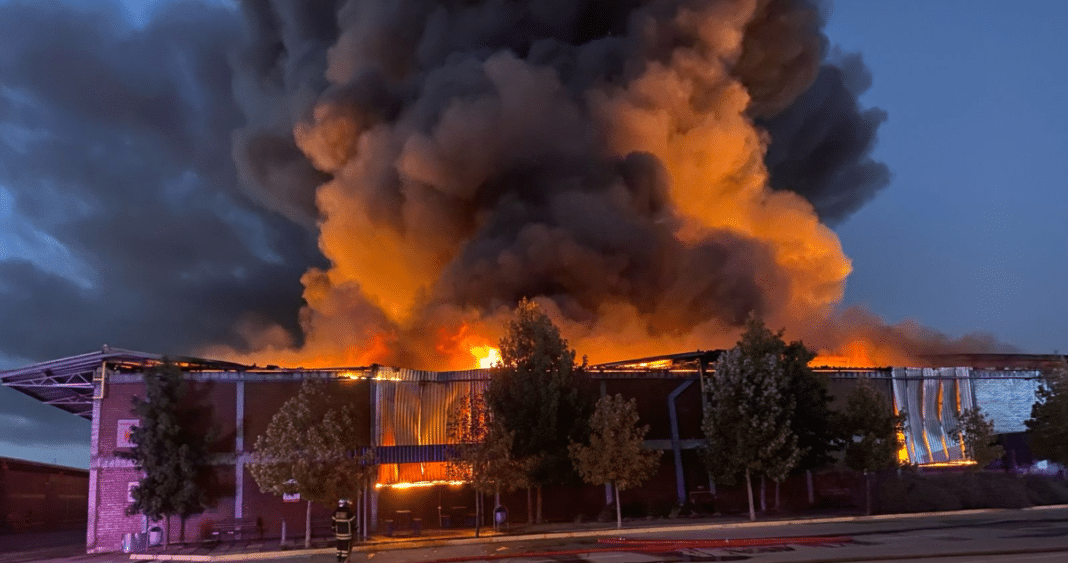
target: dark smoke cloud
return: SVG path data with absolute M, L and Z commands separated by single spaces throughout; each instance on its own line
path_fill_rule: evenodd
M 822 32 L 830 4 L 795 0 L 764 0 L 764 9 L 747 26 L 742 55 L 734 70 L 753 98 L 750 109 L 758 124 L 771 135 L 765 162 L 770 172 L 770 184 L 773 189 L 794 191 L 812 203 L 822 220 L 833 225 L 849 217 L 890 183 L 889 167 L 869 156 L 876 143 L 877 129 L 886 119 L 886 113 L 877 108 L 863 108 L 858 100 L 871 86 L 872 76 L 859 54 L 847 54 L 829 46 L 830 42 Z
M 891 175 L 888 167 L 869 156 L 875 145 L 878 127 L 887 119 L 886 113 L 878 108 L 862 108 L 857 100 L 871 85 L 871 75 L 858 54 L 848 54 L 821 68 L 814 84 L 785 109 L 773 116 L 758 121 L 772 136 L 765 161 L 770 171 L 772 188 L 794 191 L 810 201 L 824 221 L 835 225 L 859 209 L 889 184 Z
M 236 97 L 247 122 L 234 135 L 233 155 L 253 198 L 294 221 L 321 226 L 320 246 L 334 267 L 306 279 L 305 332 L 321 331 L 322 346 L 339 341 L 336 332 L 315 327 L 360 327 L 356 333 L 433 333 L 444 308 L 474 309 L 487 316 L 531 295 L 552 299 L 558 311 L 572 321 L 594 323 L 607 306 L 632 305 L 650 335 L 686 333 L 711 320 L 732 327 L 749 315 L 817 309 L 840 297 L 835 288 L 847 267 L 836 245 L 814 231 L 806 254 L 821 257 L 826 275 L 790 270 L 800 262 L 780 255 L 798 242 L 744 234 L 679 203 L 666 163 L 613 125 L 646 111 L 670 114 L 679 136 L 714 114 L 728 139 L 697 131 L 706 143 L 726 142 L 743 148 L 708 146 L 712 154 L 750 151 L 760 142 L 743 113 L 772 133 L 770 148 L 723 178 L 734 189 L 710 183 L 708 191 L 746 193 L 745 178 L 760 176 L 759 157 L 770 166 L 771 185 L 806 197 L 826 221 L 844 218 L 884 185 L 863 175 L 880 166 L 867 159 L 875 135 L 856 132 L 876 114 L 858 109 L 860 89 L 842 90 L 841 66 L 830 66 L 822 7 L 806 0 L 760 0 L 756 3 L 685 0 L 614 0 L 444 1 L 351 0 L 346 2 L 247 2 L 243 6 L 247 39 L 234 59 Z M 348 319 L 333 292 L 385 310 L 388 321 L 372 314 Z M 662 81 L 660 97 L 670 98 L 673 88 L 693 89 L 679 108 L 662 99 L 643 99 L 641 81 Z M 706 228 L 683 243 L 677 236 L 682 224 L 696 216 Z M 739 108 L 733 101 L 732 76 L 746 87 L 749 106 Z M 807 121 L 832 116 L 832 127 L 818 130 Z M 721 213 L 752 213 L 743 201 Z
M 14 198 L 15 211 L 25 226 L 67 248 L 73 263 L 59 264 L 10 259 L 0 262 L 0 355 L 31 359 L 43 359 L 93 350 L 102 344 L 169 353 L 186 353 L 212 342 L 234 342 L 230 330 L 239 319 L 276 323 L 295 333 L 301 290 L 299 278 L 308 266 L 320 263 L 312 232 L 253 203 L 241 192 L 230 152 L 231 133 L 244 122 L 232 94 L 232 73 L 227 59 L 241 33 L 236 14 L 218 5 L 186 0 L 161 6 L 142 30 L 127 24 L 118 5 L 104 2 L 73 6 L 39 2 L 0 3 L 0 35 L 5 38 L 0 57 L 0 124 L 6 134 L 0 138 L 0 183 Z M 54 272 L 75 272 L 74 279 Z
M 329 177 L 315 169 L 296 145 L 293 136 L 294 126 L 303 119 L 320 93 L 326 88 L 326 54 L 337 35 L 336 14 L 340 1 L 276 1 L 242 2 L 241 7 L 247 40 L 232 58 L 235 69 L 234 94 L 246 122 L 234 132 L 233 155 L 249 194 L 266 206 L 301 224 L 312 226 L 318 218 L 314 190 Z
M 685 331 L 712 317 L 735 324 L 751 311 L 765 312 L 776 299 L 774 284 L 785 279 L 761 241 L 711 229 L 698 244 L 682 244 L 673 236 L 679 222 L 666 197 L 663 174 L 653 180 L 659 163 L 636 152 L 622 158 L 605 155 L 603 132 L 590 114 L 590 96 L 636 79 L 647 69 L 638 61 L 671 61 L 677 50 L 701 50 L 700 21 L 668 25 L 676 10 L 683 19 L 685 2 L 583 2 L 547 0 L 528 2 L 347 2 L 337 15 L 338 39 L 327 53 L 329 86 L 317 100 L 309 118 L 296 126 L 296 141 L 319 169 L 335 177 L 321 197 L 350 198 L 343 210 L 325 210 L 328 223 L 361 207 L 375 227 L 405 236 L 412 245 L 397 252 L 440 249 L 425 260 L 441 263 L 441 276 L 429 284 L 431 303 L 450 303 L 489 311 L 531 295 L 549 296 L 574 318 L 593 317 L 602 306 L 616 302 L 635 303 L 650 320 L 650 331 Z M 325 45 L 334 27 L 288 40 L 279 32 L 295 14 L 277 9 L 252 13 L 256 28 L 248 53 L 299 51 L 314 69 L 322 60 L 304 50 L 312 45 Z M 279 64 L 245 65 L 243 83 L 269 86 L 261 94 L 282 90 L 290 93 L 279 106 L 306 109 L 315 80 L 300 80 L 301 88 L 275 85 Z M 325 246 L 334 261 L 344 261 L 339 245 L 327 226 Z M 709 110 L 716 104 L 716 84 L 708 84 Z M 291 166 L 290 153 L 280 153 L 279 169 Z M 694 12 L 710 9 L 704 3 L 692 2 Z M 342 238 L 368 236 L 345 230 Z M 387 259 L 360 263 L 366 269 Z
M 128 25 L 116 3 L 71 4 L 12 2 L 0 4 L 0 121 L 0 185 L 12 194 L 22 222 L 69 251 L 73 264 L 56 265 L 11 259 L 0 263 L 0 318 L 24 319 L 0 327 L 0 354 L 28 358 L 53 357 L 109 344 L 158 351 L 190 351 L 207 344 L 250 345 L 248 335 L 299 348 L 303 334 L 323 330 L 325 347 L 339 334 L 429 334 L 453 307 L 489 315 L 527 296 L 547 297 L 569 321 L 593 324 L 604 310 L 623 304 L 634 308 L 648 335 L 680 335 L 710 321 L 735 326 L 751 312 L 774 314 L 794 306 L 792 290 L 821 304 L 832 301 L 844 274 L 822 245 L 808 269 L 836 271 L 797 290 L 798 276 L 777 252 L 797 241 L 769 240 L 721 227 L 706 227 L 680 242 L 680 225 L 702 210 L 682 210 L 664 160 L 645 147 L 622 149 L 630 130 L 612 131 L 616 118 L 665 109 L 670 90 L 645 98 L 638 83 L 659 67 L 694 89 L 671 126 L 682 136 L 706 115 L 735 115 L 733 79 L 745 86 L 748 105 L 738 143 L 759 149 L 759 134 L 748 139 L 749 117 L 770 134 L 768 150 L 729 175 L 742 191 L 764 157 L 773 187 L 803 195 L 825 221 L 841 221 L 887 184 L 886 168 L 869 157 L 882 114 L 857 103 L 871 81 L 859 57 L 833 53 L 822 31 L 825 7 L 803 0 L 758 0 L 752 14 L 749 3 L 705 0 L 348 1 L 248 1 L 237 10 L 205 2 L 184 0 L 165 4 L 141 30 Z M 381 296 L 385 290 L 400 292 L 421 322 L 402 319 Z M 707 146 L 714 159 L 731 147 Z M 736 53 L 731 37 L 745 31 Z

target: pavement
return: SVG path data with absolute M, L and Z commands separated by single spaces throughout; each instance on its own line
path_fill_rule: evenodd
M 787 527 L 794 525 L 883 522 L 888 526 L 898 526 L 911 520 L 942 516 L 956 516 L 972 514 L 994 514 L 1009 518 L 1014 513 L 1068 509 L 1068 504 L 1018 510 L 990 509 L 951 512 L 865 516 L 850 514 L 793 515 L 781 517 L 765 517 L 755 522 L 737 516 L 691 517 L 624 521 L 623 530 L 615 528 L 614 522 L 554 523 L 538 525 L 513 525 L 499 531 L 484 528 L 480 538 L 474 538 L 474 529 L 428 529 L 419 535 L 375 536 L 353 546 L 353 559 L 365 559 L 396 550 L 418 550 L 533 541 L 636 536 L 721 530 L 743 531 L 748 528 Z M 331 562 L 336 552 L 332 538 L 313 538 L 310 548 L 304 548 L 303 536 L 292 538 L 283 546 L 278 539 L 208 544 L 199 543 L 149 548 L 146 552 L 127 554 L 122 552 L 86 554 L 84 550 L 84 531 L 47 534 L 20 534 L 16 537 L 0 535 L 0 563 L 104 563 L 166 561 L 212 562 L 282 560 L 296 558 Z M 781 535 L 792 535 L 787 528 Z

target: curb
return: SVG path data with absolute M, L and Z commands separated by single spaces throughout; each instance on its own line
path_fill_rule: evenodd
M 704 523 L 685 524 L 639 528 L 615 528 L 508 535 L 499 535 L 453 539 L 433 539 L 358 545 L 352 546 L 351 552 L 386 551 L 432 547 L 469 545 L 481 543 L 508 543 L 520 541 L 543 540 L 612 536 L 624 534 L 630 536 L 641 534 L 782 526 L 855 522 L 873 522 L 893 520 L 903 520 L 941 516 L 961 516 L 981 514 L 997 514 L 1062 509 L 1068 509 L 1068 504 L 1062 504 L 1012 509 L 1002 508 L 863 516 L 852 516 L 781 520 L 767 520 L 751 522 L 719 523 L 714 524 Z M 219 555 L 141 554 L 130 554 L 129 559 L 136 561 L 178 561 L 199 562 L 267 560 L 336 553 L 335 547 L 311 549 L 299 549 L 280 551 L 237 553 Z

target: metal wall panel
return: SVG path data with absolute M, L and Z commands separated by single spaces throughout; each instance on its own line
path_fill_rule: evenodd
M 958 416 L 960 409 L 970 408 L 975 402 L 973 377 L 969 368 L 894 368 L 892 372 L 894 403 L 898 411 L 906 410 L 905 446 L 911 462 L 920 464 L 962 461 L 966 459 L 966 453 L 959 441 Z
M 449 414 L 463 395 L 471 396 L 483 392 L 488 385 L 487 380 L 462 380 L 434 382 L 427 380 L 406 379 L 402 380 L 378 380 L 376 387 L 376 444 L 383 446 L 412 446 L 442 444 L 448 443 L 447 428 Z
M 916 449 L 917 457 L 911 461 L 922 464 L 933 462 L 932 454 L 926 432 L 923 416 L 923 369 L 906 369 L 907 382 L 907 398 L 908 404 L 906 434 L 912 436 Z
M 960 438 L 958 412 L 960 402 L 959 397 L 960 383 L 956 378 L 955 370 L 951 368 L 947 370 L 940 370 L 942 377 L 941 405 L 940 420 L 945 440 L 947 456 L 950 461 L 961 461 L 965 460 L 963 445 Z
M 893 368 L 892 373 L 892 385 L 895 413 L 908 412 L 908 392 L 906 376 L 906 368 Z M 904 442 L 907 454 L 910 460 L 916 460 L 918 453 L 913 433 L 908 432 L 907 427 L 904 436 Z
M 1022 432 L 1026 430 L 1024 421 L 1030 418 L 1031 408 L 1037 398 L 1035 393 L 1041 382 L 1039 371 L 1023 371 L 1011 372 L 974 370 L 972 374 L 974 385 L 976 403 L 993 422 L 995 433 L 1005 433 Z

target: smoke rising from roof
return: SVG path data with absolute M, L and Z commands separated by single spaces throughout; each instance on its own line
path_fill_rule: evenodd
M 808 2 L 629 1 L 621 2 L 554 0 L 423 3 L 367 0 L 344 3 L 332 19 L 318 8 L 246 9 L 248 35 L 236 81 L 252 109 L 271 106 L 271 126 L 235 137 L 235 155 L 255 154 L 256 170 L 275 171 L 259 184 L 260 198 L 292 217 L 311 216 L 306 201 L 314 193 L 322 249 L 332 267 L 307 274 L 303 324 L 309 345 L 292 354 L 292 362 L 324 360 L 341 351 L 347 361 L 398 361 L 381 349 L 419 363 L 440 362 L 442 334 L 497 334 L 501 316 L 522 297 L 537 297 L 571 328 L 576 348 L 627 328 L 628 351 L 690 340 L 707 347 L 710 335 L 734 330 L 751 311 L 785 324 L 827 315 L 840 299 L 850 266 L 835 237 L 804 199 L 788 189 L 770 190 L 765 157 L 770 139 L 754 118 L 785 130 L 783 145 L 801 147 L 791 165 L 817 160 L 829 168 L 824 178 L 805 177 L 805 189 L 836 218 L 860 206 L 844 204 L 855 188 L 834 171 L 866 158 L 874 132 L 836 160 L 826 157 L 826 144 L 858 142 L 845 125 L 810 142 L 787 123 L 812 113 L 804 96 L 822 74 L 827 42 L 817 8 Z M 291 343 L 253 335 L 276 358 Z M 822 104 L 826 106 L 857 104 L 855 96 Z M 421 359 L 419 350 L 436 349 L 435 357 Z M 801 175 L 776 161 L 784 175 Z M 319 182 L 308 166 L 330 178 Z M 253 127 L 263 120 L 248 110 Z M 871 197 L 868 185 L 856 197 Z M 307 160 L 293 157 L 295 145 Z
M 883 113 L 857 102 L 871 82 L 860 56 L 835 52 L 822 32 L 824 7 L 802 0 L 368 0 L 244 2 L 237 11 L 192 0 L 163 4 L 142 29 L 127 25 L 115 3 L 62 6 L 25 2 L 0 3 L 0 29 L 10 45 L 0 56 L 0 188 L 11 192 L 18 213 L 41 238 L 68 249 L 73 263 L 58 267 L 15 256 L 0 260 L 0 316 L 34 324 L 0 326 L 0 353 L 41 359 L 96 348 L 102 340 L 133 348 L 224 355 L 235 359 L 297 365 L 385 362 L 416 367 L 465 366 L 467 346 L 495 342 L 509 310 L 522 297 L 534 297 L 557 320 L 578 351 L 605 360 L 730 344 L 750 311 L 795 334 L 811 334 L 812 319 L 833 319 L 850 266 L 828 224 L 847 218 L 888 183 L 888 171 L 869 156 Z

